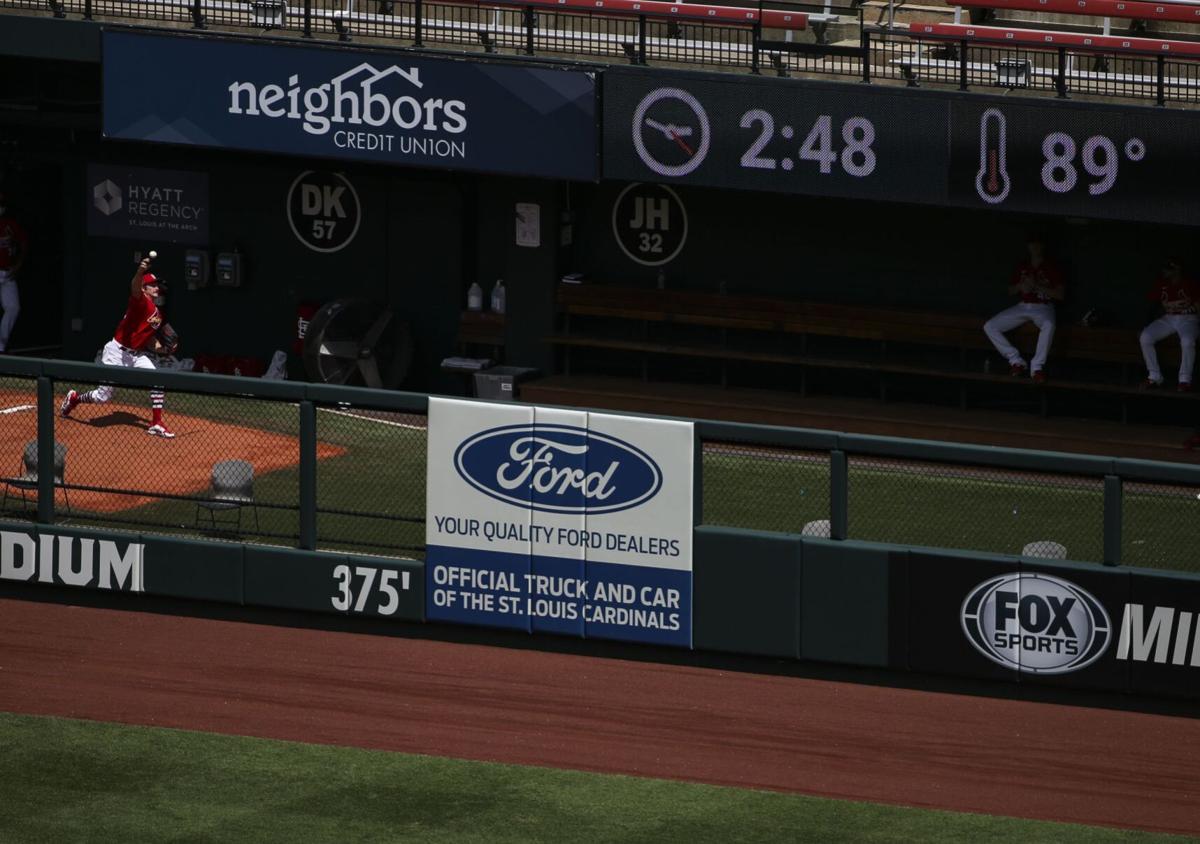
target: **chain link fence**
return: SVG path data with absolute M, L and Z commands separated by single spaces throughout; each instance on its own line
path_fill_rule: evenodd
M 745 442 L 705 442 L 703 446 L 703 520 L 707 524 L 771 531 L 800 533 L 811 523 L 827 522 L 830 511 L 830 463 L 828 453 L 773 448 Z M 815 524 L 808 530 L 819 533 L 822 528 Z
M 344 404 L 317 407 L 317 543 L 320 548 L 424 559 L 427 419 L 424 415 L 375 410 Z
M 303 384 L 260 388 L 269 398 L 171 388 L 162 398 L 162 424 L 174 437 L 151 435 L 157 390 L 76 379 L 45 380 L 15 375 L 0 377 L 0 479 L 4 486 L 0 516 L 31 521 L 38 517 L 39 412 L 54 437 L 54 522 L 212 539 L 423 559 L 428 421 L 422 399 L 348 390 L 346 403 L 327 390 L 312 400 Z M 916 447 L 903 441 L 701 422 L 703 474 L 702 517 L 705 524 L 814 536 L 837 536 L 837 512 L 845 515 L 845 539 L 1015 555 L 1056 555 L 1072 559 L 1200 573 L 1200 481 L 1192 467 L 1015 452 L 976 458 L 1004 465 L 973 464 L 970 446 L 920 446 L 925 460 L 901 456 Z M 165 382 L 190 387 L 189 376 L 163 375 Z M 67 364 L 72 373 L 96 375 L 94 367 Z M 40 407 L 38 395 L 53 386 L 51 405 Z M 82 399 L 60 413 L 70 390 Z M 132 373 L 113 380 L 157 382 Z
M 851 457 L 848 472 L 848 536 L 852 539 L 943 548 L 954 548 L 1004 554 L 1021 554 L 1030 543 L 1058 543 L 1070 559 L 1100 562 L 1103 558 L 1103 479 L 1049 474 L 979 466 L 954 465 L 893 459 Z
M 294 546 L 299 537 L 298 496 L 299 430 L 298 409 L 294 403 L 218 395 L 109 386 L 95 383 L 60 384 L 56 396 L 55 440 L 68 445 L 63 487 L 68 500 L 57 502 L 60 519 L 75 524 L 116 525 L 143 531 L 216 539 Z M 155 430 L 154 408 L 162 395 L 161 430 Z M 64 416 L 62 411 L 70 389 L 78 399 Z
M 5 450 L 0 456 L 0 476 L 4 485 L 3 495 L 0 499 L 0 510 L 5 518 L 32 519 L 37 515 L 37 384 L 34 378 L 0 377 L 0 446 Z
M 1132 482 L 1124 485 L 1122 515 L 1122 563 L 1131 566 L 1200 572 L 1200 485 L 1188 486 Z

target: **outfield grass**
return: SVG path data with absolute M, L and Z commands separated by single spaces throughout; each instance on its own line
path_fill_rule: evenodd
M 1017 555 L 1027 542 L 1049 539 L 1064 543 L 1071 559 L 1098 562 L 1102 559 L 1103 492 L 1100 479 L 1045 476 L 1039 474 L 851 458 L 849 482 L 849 536 L 853 539 Z M 324 548 L 420 557 L 424 539 L 425 431 L 322 411 L 318 412 L 318 439 L 347 448 L 347 454 L 318 462 L 318 543 Z M 799 532 L 808 521 L 830 518 L 828 457 L 720 447 L 706 450 L 704 461 L 704 523 L 782 532 Z M 1200 572 L 1200 489 L 1128 485 L 1125 492 L 1122 559 L 1129 565 Z M 167 410 L 298 436 L 298 410 L 293 404 L 199 394 L 171 393 Z M 256 498 L 290 509 L 259 508 L 262 541 L 292 545 L 298 534 L 298 471 L 294 467 L 255 478 Z M 195 504 L 165 500 L 120 514 L 179 533 L 197 536 Z M 136 404 L 145 400 L 144 390 L 117 390 L 118 399 Z M 80 520 L 103 525 L 111 517 L 79 513 Z
M 27 842 L 277 841 L 288 842 L 420 841 L 424 842 L 705 841 L 880 841 L 1165 842 L 1183 839 L 1141 832 L 916 809 L 646 779 L 457 760 L 171 730 L 0 714 L 0 840 Z

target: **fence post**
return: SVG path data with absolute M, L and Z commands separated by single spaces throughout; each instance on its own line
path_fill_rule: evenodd
M 861 60 L 862 74 L 862 81 L 865 83 L 870 83 L 871 79 L 870 60 L 871 62 L 871 43 L 870 34 L 864 26 L 863 14 L 861 4 L 859 11 L 860 35 L 862 54 Z
M 960 42 L 959 83 L 959 90 L 964 91 L 968 91 L 968 43 L 965 39 Z
M 637 19 L 638 25 L 638 45 L 637 64 L 644 66 L 647 64 L 646 57 L 647 21 L 645 15 L 639 15 Z
M 198 29 L 205 29 L 204 17 L 202 13 L 201 0 L 193 0 L 191 10 L 191 14 L 193 22 L 193 28 Z
M 419 47 L 423 47 L 423 0 L 414 0 L 414 46 Z
M 761 22 L 756 22 L 752 30 L 752 41 L 751 72 L 754 74 L 759 74 L 759 43 L 761 36 Z
M 846 453 L 838 448 L 830 451 L 830 539 L 846 540 L 848 531 L 848 463 Z
M 524 9 L 524 21 L 526 33 L 526 54 L 532 56 L 535 54 L 534 49 L 534 41 L 535 35 L 534 31 L 535 19 L 535 14 L 533 6 L 526 6 Z
M 1165 106 L 1165 56 L 1160 54 L 1156 58 L 1156 104 L 1159 106 Z
M 1067 53 L 1065 47 L 1058 47 L 1058 72 L 1056 81 L 1057 95 L 1060 98 L 1067 98 L 1067 81 L 1066 77 L 1067 67 Z
M 1122 479 L 1115 475 L 1106 475 L 1104 479 L 1103 520 L 1103 563 L 1107 566 L 1118 566 L 1121 560 L 1122 532 L 1123 493 Z
M 93 19 L 92 0 L 85 0 L 83 18 L 89 21 Z
M 304 13 L 303 36 L 307 38 L 312 38 L 312 0 L 304 0 Z
M 299 488 L 300 548 L 304 550 L 315 550 L 317 537 L 316 472 L 317 458 L 316 408 L 312 400 L 302 400 L 299 405 L 300 425 L 300 435 L 299 440 L 300 456 Z
M 37 448 L 38 456 L 37 521 L 41 524 L 50 524 L 54 523 L 55 499 L 55 482 L 54 427 L 55 412 L 53 384 L 49 377 L 41 376 L 37 380 Z

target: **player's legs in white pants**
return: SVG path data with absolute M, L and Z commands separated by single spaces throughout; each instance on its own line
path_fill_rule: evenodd
M 7 349 L 10 336 L 20 311 L 19 289 L 16 282 L 7 271 L 0 271 L 0 306 L 3 310 L 3 315 L 0 319 L 0 353 Z
M 1011 366 L 1026 367 L 1026 362 L 1021 355 L 1018 349 L 1009 342 L 1005 334 L 1029 320 L 1030 316 L 1020 303 L 998 313 L 986 322 L 983 327 L 985 333 L 998 351 Z
M 1056 315 L 1053 305 L 1045 304 L 1030 304 L 1027 312 L 1029 318 L 1039 330 L 1039 334 L 1034 355 L 1030 364 L 1031 374 L 1041 371 L 1045 366 L 1056 328 Z
M 1155 347 L 1158 342 L 1176 331 L 1175 327 L 1166 315 L 1155 320 L 1146 326 L 1139 335 L 1139 340 L 1148 374 L 1148 380 L 1155 383 L 1161 383 L 1163 379 Z
M 1179 335 L 1181 344 L 1181 362 L 1178 379 L 1180 384 L 1191 384 L 1193 371 L 1195 361 L 1197 338 L 1200 333 L 1200 318 L 1195 315 L 1177 315 L 1175 322 L 1176 331 Z

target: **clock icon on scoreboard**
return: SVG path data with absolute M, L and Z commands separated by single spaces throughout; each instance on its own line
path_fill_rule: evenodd
M 699 167 L 708 153 L 711 142 L 711 130 L 707 114 L 699 101 L 687 91 L 673 87 L 662 87 L 652 91 L 645 96 L 634 111 L 632 123 L 632 138 L 637 155 L 650 170 L 661 176 L 676 177 L 689 174 Z

